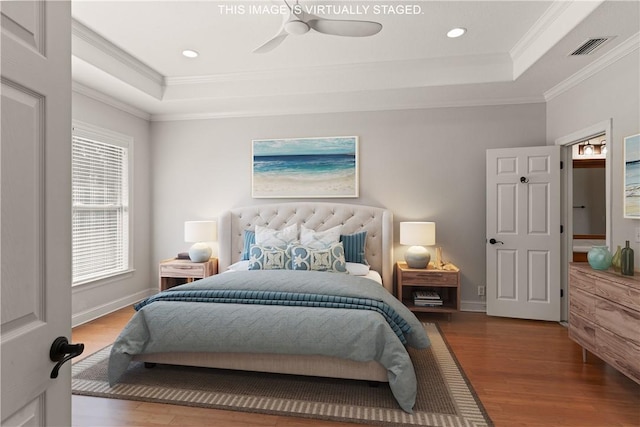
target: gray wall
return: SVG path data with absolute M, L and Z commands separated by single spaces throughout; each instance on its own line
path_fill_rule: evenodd
M 635 228 L 640 226 L 640 221 L 633 219 L 624 219 L 623 214 L 624 179 L 623 142 L 624 137 L 640 133 L 640 50 L 636 49 L 630 54 L 562 94 L 549 101 L 547 105 L 547 139 L 551 145 L 557 139 L 612 118 L 612 140 L 607 142 L 611 167 L 611 204 L 612 216 L 611 220 L 612 232 L 611 241 L 614 251 L 617 245 L 624 245 L 624 240 L 630 240 L 636 256 L 634 263 L 637 269 L 640 264 L 640 246 L 635 240 Z
M 443 248 L 444 258 L 461 267 L 463 308 L 483 310 L 483 302 L 476 294 L 476 285 L 485 284 L 485 149 L 553 144 L 555 140 L 608 119 L 613 118 L 613 138 L 610 146 L 612 169 L 612 242 L 614 246 L 631 240 L 636 251 L 636 265 L 640 265 L 640 246 L 633 241 L 638 220 L 623 219 L 623 138 L 640 132 L 639 84 L 640 52 L 636 51 L 545 104 L 537 104 L 376 112 L 163 122 L 148 122 L 79 94 L 73 93 L 73 118 L 133 136 L 135 140 L 134 201 L 134 274 L 118 280 L 73 288 L 74 324 L 123 306 L 152 291 L 157 282 L 157 262 L 187 249 L 189 244 L 183 242 L 183 221 L 214 218 L 222 211 L 233 207 L 278 201 L 271 199 L 251 199 L 251 139 L 317 136 L 360 136 L 360 198 L 339 201 L 387 207 L 395 213 L 395 240 L 398 241 L 398 222 L 405 220 L 431 220 L 437 222 L 437 242 Z M 396 245 L 395 259 L 402 259 L 405 248 Z
M 80 94 L 74 91 L 72 101 L 72 115 L 73 119 L 131 136 L 134 140 L 133 191 L 132 198 L 133 268 L 136 269 L 132 273 L 106 280 L 72 287 L 72 321 L 74 326 L 105 314 L 141 299 L 150 293 L 150 286 L 156 283 L 155 276 L 151 273 L 155 266 L 151 261 L 152 241 L 150 203 L 151 184 L 150 177 L 150 137 L 149 122 Z
M 209 219 L 230 208 L 260 203 L 273 203 L 281 200 L 251 198 L 251 143 L 252 139 L 324 136 L 359 136 L 360 198 L 339 201 L 386 207 L 394 212 L 395 220 L 395 241 L 398 242 L 398 222 L 405 220 L 428 220 L 436 222 L 437 244 L 443 247 L 443 257 L 461 268 L 463 307 L 484 310 L 483 302 L 477 295 L 476 286 L 485 283 L 485 149 L 545 145 L 545 104 L 527 104 L 486 107 L 452 108 L 399 111 L 349 113 L 163 122 L 152 122 L 151 127 L 153 180 L 152 215 L 154 227 L 153 264 L 189 247 L 183 240 L 183 221 L 188 220 Z M 395 258 L 402 260 L 405 248 L 396 245 Z
M 586 235 L 591 234 L 606 234 L 606 225 L 605 168 L 573 168 L 573 235 L 582 234 Z M 584 208 L 577 208 L 580 206 L 584 206 Z

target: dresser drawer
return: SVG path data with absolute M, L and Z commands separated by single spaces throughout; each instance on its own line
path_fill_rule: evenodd
M 198 277 L 205 277 L 205 264 L 197 264 L 193 264 L 171 265 L 161 265 L 160 270 L 160 276 L 165 277 L 183 278 Z
M 573 287 L 573 283 L 571 283 L 569 303 L 569 310 L 573 313 L 589 319 L 594 319 L 596 308 L 596 302 L 594 296 L 579 289 Z
M 595 294 L 614 303 L 617 303 L 628 308 L 636 311 L 640 311 L 640 289 L 634 288 L 617 283 L 598 280 L 596 283 Z
M 439 272 L 441 271 L 433 272 L 420 272 L 408 271 L 402 273 L 402 280 L 405 285 L 413 285 L 411 284 L 426 285 L 451 286 L 458 286 L 457 272 Z
M 596 285 L 596 278 L 586 273 L 581 270 L 574 269 L 570 269 L 569 280 L 572 287 L 581 289 L 589 293 L 595 293 Z
M 619 336 L 625 340 L 640 345 L 640 312 L 634 311 L 600 298 L 596 298 L 596 314 L 595 316 L 596 322 L 600 327 L 612 332 Z
M 639 383 L 640 383 L 640 345 L 626 340 L 606 330 L 596 330 L 596 342 L 598 350 L 598 355 L 605 361 L 609 363 Z
M 574 313 L 569 313 L 569 320 L 570 325 L 569 332 L 569 337 L 577 343 L 593 352 L 596 350 L 596 332 L 597 326 L 584 318 Z

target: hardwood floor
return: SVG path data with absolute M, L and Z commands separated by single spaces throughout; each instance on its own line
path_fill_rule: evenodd
M 479 313 L 457 313 L 452 315 L 451 321 L 437 315 L 421 314 L 421 320 L 438 322 L 448 342 L 494 423 L 496 427 L 526 427 L 553 426 L 604 427 L 640 427 L 640 386 L 590 354 L 587 363 L 583 365 L 581 348 L 568 338 L 566 328 L 556 323 L 490 317 Z M 269 426 L 283 427 L 304 426 L 332 427 L 354 425 L 313 420 L 197 408 L 78 396 L 73 396 L 73 426 L 222 426 L 226 427 Z M 134 312 L 129 307 L 73 329 L 72 342 L 85 342 L 83 358 L 111 343 Z

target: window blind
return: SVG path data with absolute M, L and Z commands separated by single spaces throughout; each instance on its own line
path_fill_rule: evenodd
M 73 285 L 83 283 L 120 273 L 129 269 L 129 201 L 128 144 L 118 141 L 109 141 L 109 137 L 104 134 L 96 134 L 92 137 L 91 133 L 74 126 L 72 141 L 72 248 L 73 252 L 72 261 Z

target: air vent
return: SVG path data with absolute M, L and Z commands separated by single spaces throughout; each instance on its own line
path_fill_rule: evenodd
M 609 37 L 603 37 L 601 38 L 593 38 L 586 41 L 571 53 L 570 52 L 570 56 L 588 55 L 592 53 L 599 47 L 609 40 Z

